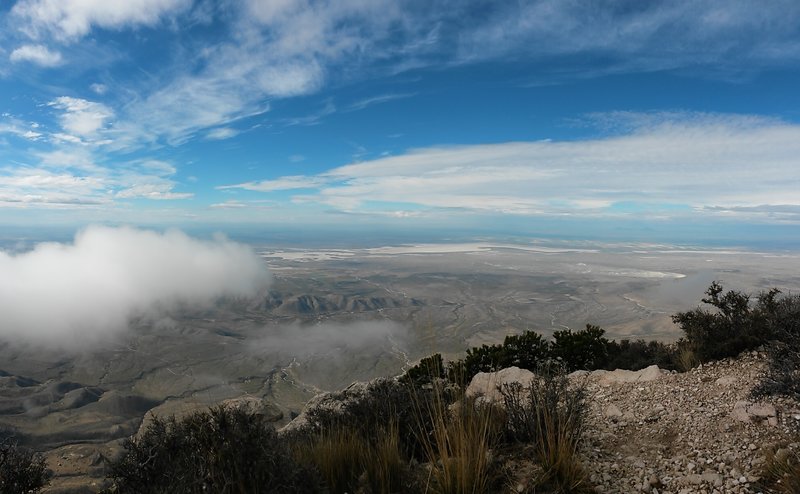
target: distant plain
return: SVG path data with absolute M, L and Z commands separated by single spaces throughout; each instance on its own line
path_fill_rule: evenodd
M 523 245 L 482 241 L 456 244 L 425 244 L 346 249 L 254 247 L 273 273 L 271 288 L 254 300 L 223 300 L 211 309 L 186 308 L 157 320 L 132 321 L 129 331 L 98 346 L 75 352 L 34 349 L 6 341 L 0 348 L 0 426 L 12 431 L 26 443 L 57 459 L 78 446 L 107 453 L 119 447 L 119 440 L 136 432 L 145 413 L 180 413 L 243 395 L 259 396 L 279 407 L 286 422 L 316 392 L 343 388 L 353 381 L 398 374 L 418 359 L 436 351 L 457 359 L 470 346 L 499 342 L 507 335 L 533 329 L 548 337 L 555 329 L 580 328 L 589 323 L 603 327 L 610 338 L 676 340 L 680 335 L 669 316 L 697 305 L 710 282 L 720 280 L 725 287 L 754 293 L 774 287 L 793 292 L 800 290 L 800 255 L 795 253 L 681 248 L 667 245 L 530 243 Z M 86 473 L 67 469 L 56 473 L 66 478 Z

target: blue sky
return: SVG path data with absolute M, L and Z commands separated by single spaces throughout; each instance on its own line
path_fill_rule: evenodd
M 582 233 L 640 240 L 734 241 L 756 236 L 762 244 L 800 245 L 800 5 L 794 1 L 549 1 L 239 0 L 23 0 L 0 3 L 0 224 L 8 227 L 77 228 L 93 223 L 222 228 L 360 229 L 366 231 L 458 229 L 469 232 L 516 232 L 580 237 Z

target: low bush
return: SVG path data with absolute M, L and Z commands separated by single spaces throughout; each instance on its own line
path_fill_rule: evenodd
M 608 349 L 609 341 L 604 336 L 604 330 L 598 326 L 587 324 L 584 330 L 574 331 L 568 329 L 554 332 L 550 350 L 551 356 L 561 362 L 567 372 L 578 370 L 592 370 L 605 367 L 608 359 Z
M 255 492 L 300 493 L 314 492 L 317 488 L 314 472 L 297 464 L 286 444 L 280 440 L 272 426 L 264 421 L 263 417 L 238 408 L 217 407 L 205 412 L 198 412 L 179 420 L 174 417 L 165 419 L 155 418 L 139 436 L 125 441 L 123 454 L 109 464 L 109 477 L 113 483 L 113 492 L 142 494 L 151 493 L 250 493 Z
M 675 345 L 670 345 L 655 341 L 646 341 L 642 339 L 632 341 L 627 339 L 618 341 L 610 340 L 607 344 L 607 361 L 603 367 L 608 370 L 620 369 L 639 370 L 652 365 L 657 365 L 663 369 L 676 369 L 677 349 Z
M 754 391 L 754 395 L 779 394 L 800 398 L 800 295 L 787 295 L 775 301 L 775 306 L 771 313 L 770 322 L 774 339 L 767 346 L 767 351 L 769 358 L 769 367 L 766 375 Z
M 414 403 L 411 398 L 412 394 L 419 400 L 426 401 L 432 399 L 433 389 L 429 386 L 420 386 L 392 379 L 376 379 L 370 383 L 358 399 L 349 398 L 346 391 L 331 394 L 331 399 L 337 402 L 338 406 L 333 409 L 325 407 L 313 408 L 306 411 L 310 434 L 318 434 L 337 429 L 348 429 L 368 438 L 375 431 L 385 429 L 391 422 L 397 428 L 401 450 L 406 457 L 420 459 L 423 454 L 422 445 L 418 442 L 416 433 L 418 420 L 416 416 Z M 444 391 L 450 393 L 452 389 Z
M 773 289 L 758 296 L 755 304 L 751 304 L 750 296 L 742 292 L 731 290 L 724 292 L 723 286 L 717 282 L 713 282 L 706 292 L 707 297 L 702 299 L 703 303 L 714 307 L 713 311 L 698 308 L 685 312 L 681 312 L 672 316 L 673 322 L 679 325 L 684 334 L 684 340 L 680 343 L 701 362 L 706 362 L 739 355 L 743 351 L 754 349 L 772 339 L 774 335 L 778 290 Z
M 429 384 L 439 379 L 445 378 L 447 374 L 441 353 L 439 353 L 423 358 L 418 364 L 407 370 L 401 378 L 401 383 L 419 385 Z
M 51 473 L 47 468 L 43 456 L 21 447 L 13 438 L 9 437 L 0 440 L 0 494 L 37 493 L 50 481 Z

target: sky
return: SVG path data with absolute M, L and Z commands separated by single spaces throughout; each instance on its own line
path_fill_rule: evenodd
M 32 228 L 74 230 L 93 225 L 122 225 L 247 232 L 293 229 L 313 235 L 328 232 L 425 232 L 514 233 L 575 238 L 586 236 L 647 241 L 743 244 L 800 248 L 800 3 L 795 0 L 622 1 L 335 0 L 21 0 L 0 2 L 0 225 L 6 232 Z

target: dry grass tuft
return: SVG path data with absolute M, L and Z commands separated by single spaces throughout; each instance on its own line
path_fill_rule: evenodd
M 442 383 L 434 383 L 434 391 L 425 400 L 418 395 L 413 396 L 418 422 L 418 440 L 422 444 L 425 457 L 429 465 L 430 473 L 424 491 L 445 494 L 474 494 L 490 492 L 494 478 L 492 449 L 499 441 L 503 426 L 503 418 L 496 407 L 476 404 L 475 400 L 461 396 L 452 405 L 448 405 Z
M 583 433 L 584 419 L 587 407 L 585 386 L 581 385 L 572 385 L 564 373 L 556 369 L 540 369 L 537 377 L 531 383 L 530 388 L 524 388 L 520 385 L 507 385 L 502 388 L 506 410 L 508 416 L 507 429 L 508 435 L 515 440 L 532 444 L 535 458 L 543 469 L 543 476 L 537 483 L 551 492 L 570 493 L 590 492 L 591 488 L 586 473 L 581 464 L 578 452 Z

